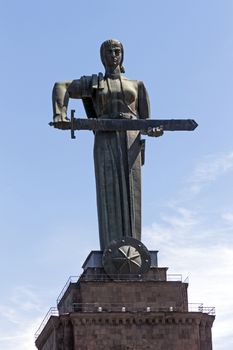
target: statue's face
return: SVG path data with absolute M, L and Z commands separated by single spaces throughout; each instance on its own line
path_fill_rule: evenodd
M 104 56 L 105 58 L 105 66 L 111 68 L 115 68 L 120 65 L 122 57 L 122 52 L 120 47 L 112 45 L 113 46 L 108 46 L 105 50 Z

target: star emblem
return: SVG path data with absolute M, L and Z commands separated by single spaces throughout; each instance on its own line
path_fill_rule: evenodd
M 139 241 L 134 238 L 130 237 L 124 237 L 118 241 L 112 241 L 103 253 L 102 262 L 106 273 L 113 279 L 118 279 L 139 278 L 144 273 L 149 270 L 151 261 L 149 252 L 143 244 Z
M 137 249 L 133 247 L 128 245 L 124 245 L 124 246 L 119 247 L 116 252 L 112 257 L 112 261 L 115 266 L 119 272 L 124 273 L 125 270 L 125 273 L 137 273 L 139 267 L 140 268 L 142 264 L 141 256 Z

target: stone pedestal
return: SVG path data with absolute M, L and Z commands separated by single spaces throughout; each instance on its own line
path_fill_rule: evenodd
M 195 311 L 189 311 L 187 293 L 188 284 L 181 281 L 167 281 L 167 267 L 157 267 L 157 252 L 151 252 L 152 260 L 152 265 L 147 274 L 120 278 L 113 280 L 107 276 L 101 265 L 101 252 L 92 252 L 84 263 L 84 272 L 76 283 L 71 282 L 58 302 L 58 316 L 51 316 L 36 340 L 36 345 L 39 350 L 101 350 L 105 349 L 114 350 L 126 349 L 175 350 L 212 350 L 211 328 L 215 317 L 209 313 L 210 309 L 201 307 Z

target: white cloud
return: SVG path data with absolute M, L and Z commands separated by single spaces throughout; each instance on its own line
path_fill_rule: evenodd
M 232 332 L 233 326 L 233 319 L 232 315 L 233 303 L 232 295 L 233 291 L 233 213 L 232 209 L 223 211 L 221 204 L 217 206 L 212 204 L 206 197 L 202 196 L 204 187 L 208 185 L 214 194 L 216 181 L 222 179 L 229 172 L 233 170 L 233 151 L 224 154 L 207 156 L 195 168 L 188 180 L 183 183 L 181 192 L 177 191 L 176 198 L 171 198 L 157 215 L 156 223 L 143 229 L 143 241 L 149 249 L 159 249 L 159 266 L 169 266 L 168 273 L 182 273 L 184 279 L 189 275 L 189 303 L 204 303 L 204 306 L 215 306 L 217 315 L 213 328 L 213 346 L 215 350 L 231 350 L 233 346 Z
M 217 311 L 217 316 L 213 328 L 213 333 L 214 349 L 219 350 L 230 350 L 232 341 L 230 337 L 233 327 L 233 319 L 231 311 L 233 308 L 233 301 L 232 297 L 233 287 L 233 247 L 222 246 L 221 243 L 217 244 L 211 244 L 211 241 L 203 244 L 201 236 L 198 237 L 199 244 L 192 244 L 193 238 L 196 234 L 196 222 L 191 220 L 191 224 L 188 225 L 189 233 L 188 231 L 189 238 L 185 238 L 184 233 L 179 232 L 180 228 L 185 231 L 185 224 L 180 226 L 180 217 L 177 220 L 174 219 L 166 224 L 154 224 L 150 227 L 145 228 L 143 239 L 144 243 L 150 248 L 161 250 L 159 254 L 159 266 L 169 266 L 168 273 L 181 273 L 184 281 L 186 276 L 189 276 L 189 302 L 194 303 L 204 303 L 204 306 L 215 306 Z M 221 343 L 225 343 L 223 348 Z
M 222 219 L 223 219 L 229 223 L 233 223 L 233 212 L 226 212 L 222 214 Z
M 229 234 L 233 229 L 233 214 L 232 210 L 216 212 L 211 216 L 208 208 L 202 208 L 194 202 L 195 194 L 202 194 L 201 190 L 208 184 L 213 186 L 215 181 L 233 169 L 233 151 L 223 155 L 206 157 L 194 170 L 188 181 L 183 184 L 182 192 L 178 193 L 175 200 L 171 199 L 163 209 L 156 223 L 143 229 L 143 241 L 149 249 L 159 249 L 159 266 L 169 266 L 169 273 L 182 273 L 184 278 L 188 275 L 190 279 L 189 294 L 189 302 L 202 302 L 207 306 L 216 306 L 217 315 L 213 330 L 213 342 L 215 350 L 231 350 L 233 346 L 232 334 L 233 324 L 232 317 L 233 301 L 232 296 L 233 288 L 232 267 L 233 257 L 233 244 Z M 31 286 L 18 286 L 0 305 L 0 327 L 3 331 L 0 335 L 0 349 L 9 350 L 35 350 L 34 335 L 46 312 L 46 307 L 41 306 L 41 299 Z M 67 241 L 64 237 L 62 244 Z M 192 203 L 188 202 L 192 196 Z
M 0 338 L 0 349 L 9 350 L 32 350 L 36 349 L 34 342 L 35 342 L 34 335 L 41 321 L 41 311 L 43 308 L 39 301 L 40 299 L 36 292 L 30 287 L 26 286 L 17 286 L 9 295 L 7 300 L 4 300 L 4 304 L 0 304 L 0 327 L 1 331 Z
M 189 185 L 190 185 L 189 190 L 194 194 L 199 192 L 202 188 L 204 186 L 216 180 L 218 177 L 223 175 L 228 172 L 233 170 L 233 151 L 223 154 L 219 154 L 209 155 L 204 158 L 196 167 L 190 177 L 188 181 Z
M 174 209 L 172 210 L 175 211 L 175 215 L 173 214 L 162 214 L 161 217 L 162 221 L 166 224 L 169 225 L 172 230 L 175 230 L 181 233 L 187 233 L 191 229 L 198 224 L 199 221 L 197 217 L 195 212 L 187 208 L 181 207 L 172 207 L 170 204 L 170 209 Z

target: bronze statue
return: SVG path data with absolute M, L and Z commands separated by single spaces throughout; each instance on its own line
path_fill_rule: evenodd
M 109 245 L 111 241 L 119 239 L 125 236 L 141 240 L 141 166 L 143 162 L 144 143 L 139 131 L 95 131 L 94 154 L 97 200 L 100 241 L 102 251 Z M 121 75 L 124 73 L 123 62 L 124 52 L 122 44 L 116 40 L 107 40 L 101 46 L 100 50 L 102 62 L 105 68 L 105 75 L 84 76 L 77 80 L 56 83 L 53 90 L 54 122 L 62 122 L 66 123 L 68 119 L 66 115 L 69 98 L 82 99 L 87 113 L 87 117 L 102 119 L 132 119 L 149 118 L 150 112 L 148 94 L 142 81 L 130 80 Z M 159 136 L 164 132 L 158 128 L 154 129 L 150 128 L 147 134 L 151 136 Z
M 50 125 L 60 129 L 71 129 L 71 137 L 75 139 L 74 130 L 93 130 L 95 134 L 94 153 L 95 170 L 100 246 L 103 251 L 102 264 L 108 275 L 113 276 L 121 274 L 135 274 L 139 275 L 150 269 L 150 255 L 146 248 L 141 241 L 141 167 L 144 161 L 145 140 L 141 140 L 141 134 L 152 136 L 161 136 L 164 130 L 194 130 L 198 124 L 193 120 L 158 120 L 148 119 L 150 115 L 149 100 L 146 89 L 142 81 L 129 80 L 123 76 L 124 70 L 123 64 L 124 52 L 122 44 L 117 40 L 107 40 L 100 47 L 101 60 L 105 68 L 105 74 L 100 73 L 89 76 L 82 76 L 80 79 L 56 83 L 53 90 L 53 98 L 54 120 Z M 82 99 L 88 119 L 74 119 L 74 111 L 71 111 L 71 121 L 67 117 L 67 110 L 69 98 Z

